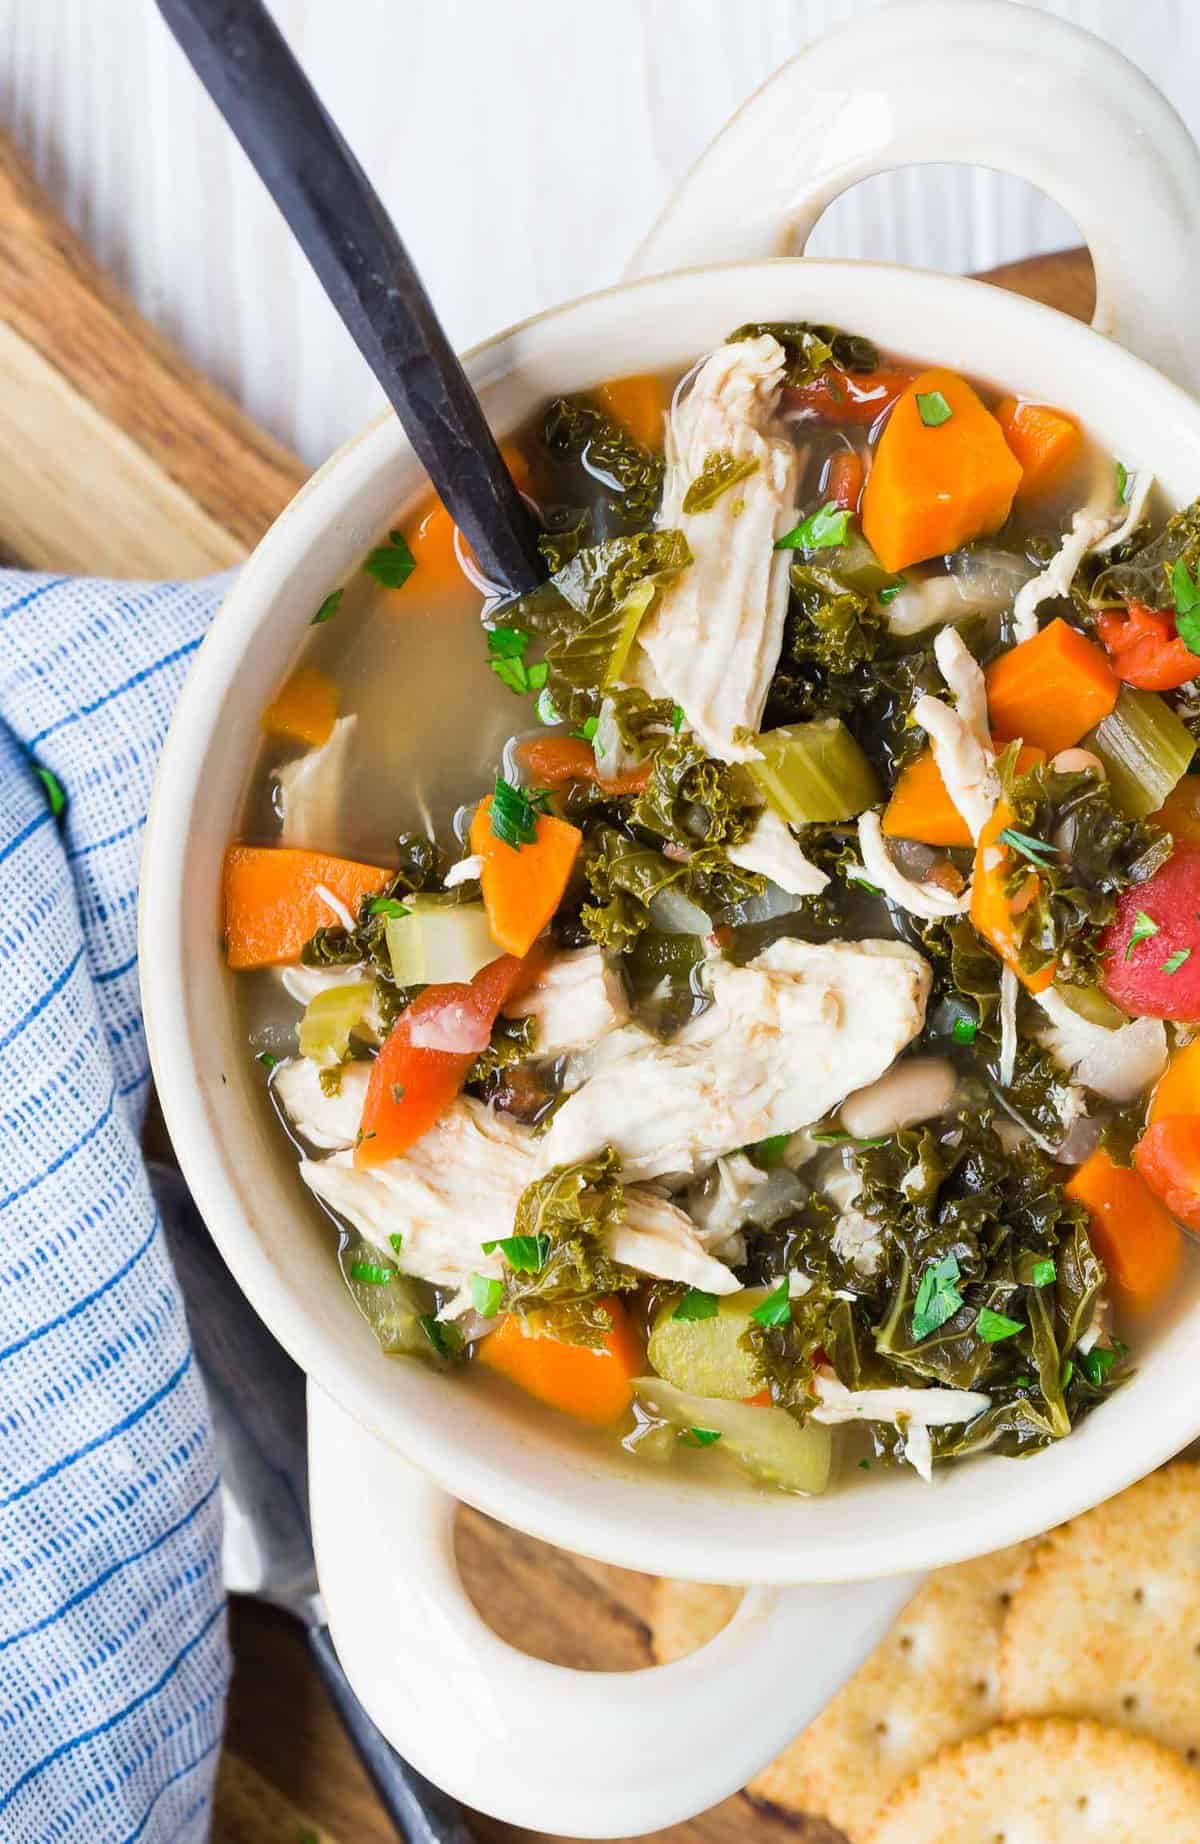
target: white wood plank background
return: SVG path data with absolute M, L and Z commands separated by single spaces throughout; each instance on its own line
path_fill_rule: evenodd
M 868 15 L 874 0 L 273 0 L 276 14 L 399 223 L 457 342 L 466 344 L 540 307 L 611 281 L 677 179 L 732 110 L 789 55 L 829 24 Z M 151 0 L 0 0 L 0 116 L 72 219 L 145 310 L 270 428 L 315 463 L 364 420 L 378 400 L 364 366 L 294 253 L 275 213 L 163 28 Z M 1071 222 L 1032 189 L 988 172 L 927 167 L 875 180 L 835 204 L 816 232 L 813 252 L 878 256 L 964 271 L 1073 241 Z M 1042 0 L 1051 10 L 1106 35 L 1146 70 L 1200 133 L 1200 4 L 1195 0 Z M 935 81 L 914 107 L 937 107 Z

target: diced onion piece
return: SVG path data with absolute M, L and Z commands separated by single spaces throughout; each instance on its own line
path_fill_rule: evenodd
M 801 824 L 850 820 L 882 799 L 876 776 L 863 751 L 839 719 L 833 718 L 781 727 L 758 737 L 759 757 L 748 765 L 771 807 L 787 822 Z
M 708 914 L 679 890 L 669 885 L 652 897 L 648 912 L 652 926 L 664 934 L 705 936 L 711 932 L 713 924 Z
M 483 903 L 443 903 L 434 898 L 417 896 L 406 899 L 409 915 L 388 918 L 386 926 L 387 945 L 394 979 L 398 986 L 468 983 L 483 966 L 496 959 L 499 951 L 490 931 Z
M 634 1389 L 641 1406 L 650 1416 L 672 1423 L 676 1428 L 709 1430 L 721 1436 L 720 1447 L 732 1455 L 755 1478 L 778 1489 L 813 1495 L 824 1492 L 829 1478 L 832 1444 L 829 1430 L 811 1422 L 802 1426 L 785 1410 L 775 1407 L 752 1407 L 745 1403 L 693 1395 L 678 1389 L 654 1376 L 635 1379 Z
M 332 1067 L 344 1061 L 349 1045 L 349 1038 L 371 1004 L 374 989 L 371 981 L 357 981 L 331 986 L 316 993 L 308 1005 L 298 1030 L 298 1045 L 303 1057 L 323 1067 Z
M 1159 809 L 1187 770 L 1195 752 L 1195 742 L 1187 728 L 1158 694 L 1122 686 L 1114 709 L 1083 740 L 1084 746 L 1097 755 L 1105 766 L 1116 805 L 1131 818 L 1143 818 Z

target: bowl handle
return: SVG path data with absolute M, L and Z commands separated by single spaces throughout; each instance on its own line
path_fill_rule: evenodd
M 410 1463 L 363 1429 L 310 1381 L 308 1388 L 312 1516 L 321 1589 L 337 1653 L 361 1702 L 395 1748 L 427 1778 L 465 1804 L 527 1829 L 564 1836 L 626 1839 L 685 1820 L 740 1788 L 812 1718 L 876 1643 L 918 1584 L 911 1577 L 848 1585 L 748 1589 L 731 1625 L 700 1650 L 669 1665 L 618 1673 L 568 1669 L 528 1657 L 497 1637 L 470 1603 L 458 1574 L 453 1545 L 454 1500 Z
M 1186 388 L 1200 391 L 1200 346 L 1191 321 L 1200 281 L 1200 153 L 1180 118 L 1144 75 L 1102 40 L 1049 14 L 999 0 L 900 0 L 819 39 L 789 62 L 746 103 L 700 157 L 633 258 L 627 279 L 714 261 L 800 254 L 817 220 L 836 197 L 862 179 L 903 165 L 955 160 L 1000 170 L 1029 180 L 1071 214 L 1091 251 L 1098 281 L 1094 329 L 1111 336 Z

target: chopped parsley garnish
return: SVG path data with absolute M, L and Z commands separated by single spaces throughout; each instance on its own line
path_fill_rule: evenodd
M 912 1334 L 918 1341 L 926 1338 L 948 1321 L 962 1306 L 963 1300 L 957 1286 L 960 1274 L 957 1257 L 952 1252 L 927 1267 L 920 1280 L 912 1315 Z
M 780 1326 L 789 1323 L 791 1318 L 790 1288 L 788 1281 L 785 1277 L 760 1304 L 751 1311 L 750 1317 L 764 1327 Z
M 1075 1365 L 1072 1359 L 1066 1358 L 1062 1366 L 1060 1381 L 1060 1386 L 1065 1391 L 1074 1376 L 1075 1370 Z
M 311 625 L 320 625 L 331 619 L 337 614 L 344 592 L 343 588 L 338 588 L 324 599 L 311 621 Z
M 685 714 L 681 705 L 675 704 L 672 709 L 671 718 L 671 725 L 674 732 L 678 734 L 682 728 L 685 721 Z
M 399 1255 L 402 1252 L 404 1239 L 402 1234 L 398 1232 L 393 1232 L 388 1236 L 389 1243 L 394 1252 Z
M 545 689 L 548 677 L 548 666 L 544 661 L 527 666 L 525 658 L 530 642 L 530 636 L 524 629 L 501 623 L 489 630 L 487 637 L 489 663 L 492 671 L 510 689 L 518 694 L 539 693 Z
M 1031 1284 L 1039 1288 L 1052 1284 L 1056 1279 L 1057 1272 L 1055 1260 L 1049 1258 L 1038 1260 L 1033 1266 L 1031 1276 Z
M 898 596 L 906 585 L 903 578 L 886 586 L 877 592 L 877 600 L 882 605 L 888 605 Z
M 882 895 L 881 888 L 868 879 L 864 871 L 853 866 L 845 868 L 844 875 L 847 883 L 856 885 L 871 894 L 877 896 Z
M 485 1255 L 499 1249 L 514 1270 L 530 1273 L 540 1272 L 549 1256 L 551 1241 L 548 1235 L 516 1236 L 488 1241 L 481 1245 Z
M 256 1054 L 255 1061 L 269 1072 L 274 1070 L 278 1065 L 279 1059 L 266 1049 Z
M 594 741 L 598 728 L 598 719 L 595 715 L 585 718 L 580 728 L 572 733 L 574 735 L 590 743 Z
M 367 1286 L 384 1286 L 389 1285 L 395 1271 L 391 1268 L 364 1261 L 356 1261 L 351 1264 L 350 1271 L 351 1279 Z
M 999 842 L 1009 846 L 1036 865 L 1044 866 L 1058 856 L 1057 849 L 1046 841 L 1011 827 L 1006 827 L 998 835 Z
M 488 630 L 488 656 L 493 659 L 506 658 L 522 658 L 529 644 L 529 634 L 524 630 L 509 624 L 500 623 Z
M 952 418 L 953 410 L 942 392 L 938 390 L 916 394 L 916 403 L 920 420 L 924 426 L 932 428 L 942 426 Z
M 968 1046 L 974 1043 L 978 1030 L 978 1021 L 964 1015 L 960 1015 L 954 1019 L 951 1030 L 951 1034 L 953 1041 L 961 1045 Z
M 56 819 L 60 818 L 65 810 L 67 803 L 66 795 L 58 779 L 50 769 L 39 764 L 34 764 L 35 774 L 44 787 L 52 816 Z
M 865 1458 L 861 1458 L 857 1464 L 860 1470 L 870 1470 L 871 1462 Z
M 1176 950 L 1162 963 L 1162 971 L 1169 975 L 1175 975 L 1191 956 L 1192 951 L 1190 947 Z
M 831 500 L 821 506 L 775 543 L 774 550 L 803 550 L 808 552 L 841 546 L 846 542 L 851 514 Z
M 782 1163 L 788 1143 L 793 1136 L 788 1132 L 769 1136 L 758 1142 L 749 1145 L 744 1149 L 751 1159 L 762 1168 L 769 1169 Z
M 994 1344 L 1013 1336 L 1025 1329 L 1024 1323 L 1013 1319 L 988 1307 L 982 1307 L 979 1312 L 976 1323 L 976 1330 L 985 1343 Z
M 695 1288 L 689 1288 L 679 1301 L 671 1318 L 685 1322 L 694 1322 L 707 1320 L 717 1316 L 719 1305 L 717 1296 Z
M 1097 1345 L 1087 1352 L 1078 1352 L 1078 1365 L 1093 1387 L 1102 1388 L 1116 1365 L 1121 1354 L 1116 1348 L 1105 1347 Z
M 397 899 L 392 897 L 377 897 L 370 898 L 367 906 L 368 914 L 383 916 L 387 918 L 400 919 L 410 915 L 412 911 Z
M 537 814 L 544 810 L 548 797 L 547 791 L 528 790 L 514 785 L 497 775 L 490 813 L 491 829 L 494 836 L 515 849 L 535 842 L 537 837 Z
M 720 1431 L 694 1427 L 689 1429 L 679 1431 L 679 1437 L 685 1444 L 701 1448 L 711 1446 L 720 1440 L 721 1436 Z
M 1124 955 L 1125 963 L 1130 960 L 1135 949 L 1144 941 L 1159 933 L 1159 925 L 1144 912 L 1140 910 L 1136 912 L 1134 924 Z
M 422 1315 L 418 1322 L 434 1351 L 443 1361 L 451 1361 L 458 1358 L 461 1353 L 462 1341 L 461 1335 L 455 1327 L 439 1320 L 432 1315 Z
M 484 1318 L 493 1318 L 498 1313 L 503 1295 L 503 1284 L 498 1278 L 484 1276 L 476 1272 L 471 1274 L 471 1289 L 474 1308 Z
M 408 579 L 416 567 L 416 561 L 403 534 L 395 529 L 388 534 L 387 541 L 370 552 L 362 568 L 386 588 L 399 589 Z
M 1119 500 L 1123 505 L 1129 502 L 1130 476 L 1123 463 L 1117 461 L 1115 465 L 1116 485 Z
M 1200 654 L 1200 566 L 1194 575 L 1189 572 L 1184 558 L 1180 557 L 1174 564 L 1170 579 L 1176 614 L 1176 631 L 1191 652 Z

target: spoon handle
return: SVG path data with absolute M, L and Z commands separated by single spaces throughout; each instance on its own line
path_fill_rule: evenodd
M 391 402 L 436 490 L 470 545 L 484 575 L 508 592 L 525 592 L 544 577 L 532 516 L 513 483 L 482 410 L 403 243 L 376 193 L 260 0 L 158 0 L 159 10 L 278 206 L 319 279 Z

